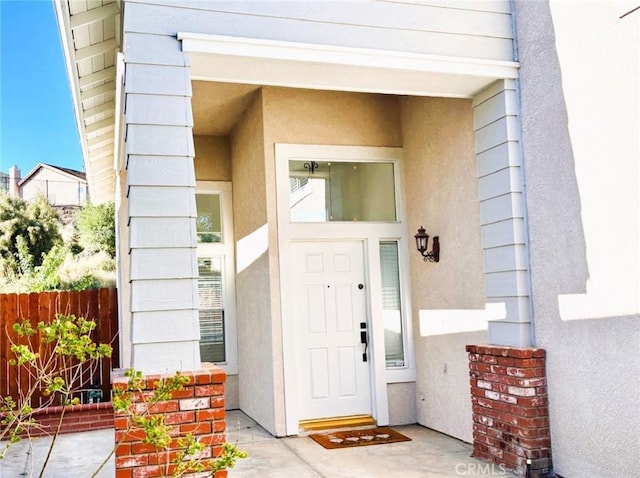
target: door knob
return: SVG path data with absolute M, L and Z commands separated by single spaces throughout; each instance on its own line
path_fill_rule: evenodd
M 361 283 L 358 284 L 358 289 L 362 290 L 364 287 L 365 286 Z

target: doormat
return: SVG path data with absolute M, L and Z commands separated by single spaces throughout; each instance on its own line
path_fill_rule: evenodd
M 362 446 L 393 443 L 407 441 L 411 441 L 411 439 L 390 428 L 381 428 L 341 431 L 337 432 L 312 434 L 308 436 L 327 449 L 346 448 Z

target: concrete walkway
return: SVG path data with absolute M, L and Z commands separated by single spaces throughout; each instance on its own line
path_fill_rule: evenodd
M 307 437 L 274 438 L 240 411 L 229 411 L 227 415 L 227 439 L 249 454 L 249 458 L 239 461 L 235 468 L 229 471 L 229 478 L 319 478 L 413 478 L 466 477 L 483 478 L 516 476 L 498 466 L 470 458 L 471 446 L 458 440 L 417 425 L 392 427 L 413 440 L 408 442 L 343 449 L 328 450 Z M 114 435 L 113 430 L 96 431 L 61 435 L 58 439 L 44 476 L 48 478 L 90 478 L 113 447 Z M 12 446 L 4 459 L 0 461 L 0 478 L 38 477 L 51 438 L 35 438 L 33 442 L 23 441 Z M 111 478 L 115 476 L 113 457 L 98 476 L 102 478 Z

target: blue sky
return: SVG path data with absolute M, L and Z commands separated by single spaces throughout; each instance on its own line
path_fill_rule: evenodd
M 41 162 L 83 171 L 82 157 L 65 68 L 58 29 L 52 0 L 26 0 L 20 1 L 0 0 L 0 171 L 7 173 L 12 164 L 18 165 L 23 176 Z

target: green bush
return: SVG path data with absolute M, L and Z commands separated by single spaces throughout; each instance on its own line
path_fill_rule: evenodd
M 80 211 L 76 219 L 76 226 L 79 244 L 85 251 L 94 253 L 103 251 L 115 258 L 116 247 L 115 222 L 115 206 L 113 202 L 109 202 L 97 205 L 89 204 Z
M 31 202 L 27 202 L 20 198 L 13 198 L 6 195 L 0 195 L 0 271 L 5 277 L 14 278 L 24 273 L 24 270 L 41 265 L 45 256 L 54 246 L 63 243 L 59 230 L 59 222 L 55 211 L 42 196 Z

